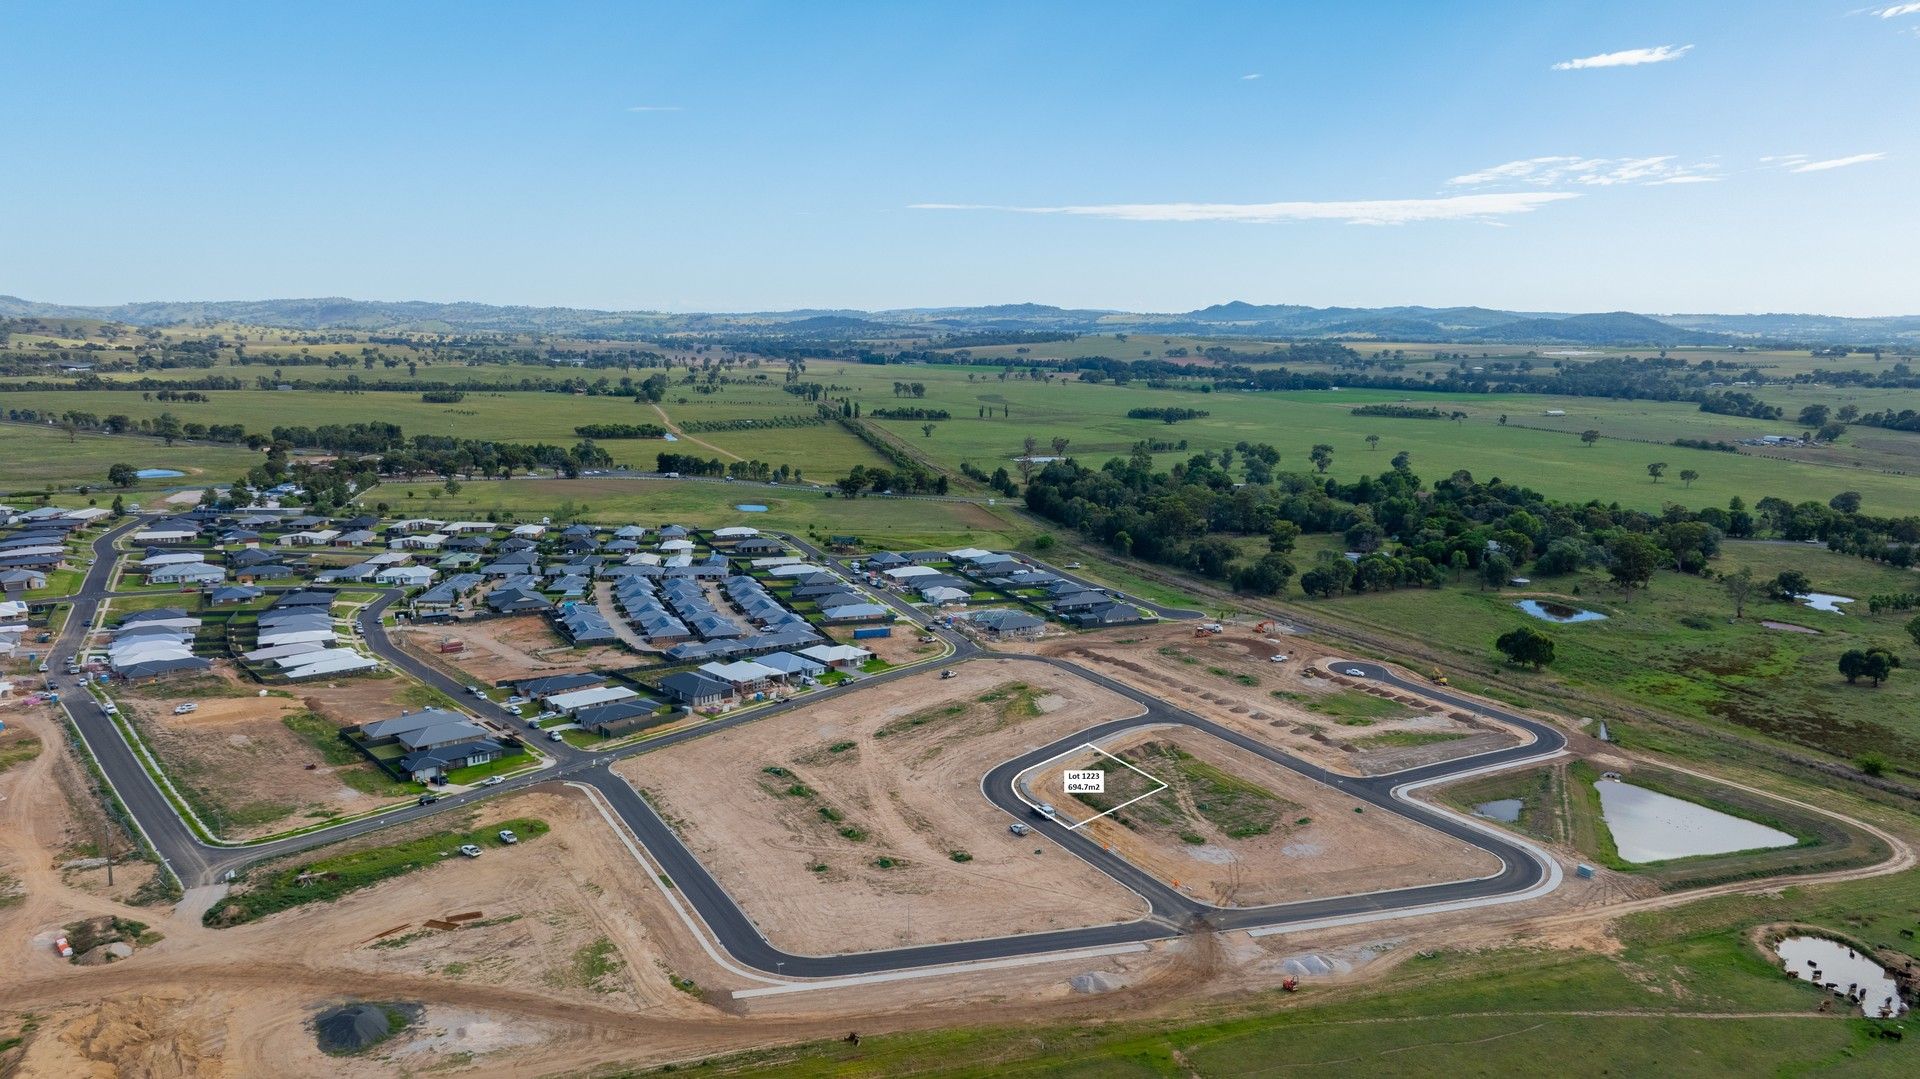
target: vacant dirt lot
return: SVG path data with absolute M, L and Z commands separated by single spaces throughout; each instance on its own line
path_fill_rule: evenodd
M 834 627 L 824 630 L 827 636 L 837 642 L 850 644 L 867 649 L 886 662 L 896 666 L 914 662 L 939 651 L 940 644 L 920 644 L 918 629 L 910 623 L 895 624 L 891 636 L 857 640 L 853 639 L 853 626 Z
M 1498 861 L 1490 855 L 1393 814 L 1362 805 L 1332 789 L 1201 732 L 1179 727 L 1152 727 L 1110 739 L 1100 747 L 1157 780 L 1156 784 L 1093 751 L 1060 760 L 1024 778 L 1032 798 L 1053 803 L 1064 816 L 1085 821 L 1140 794 L 1139 800 L 1085 826 L 1087 833 L 1129 860 L 1200 899 L 1221 906 L 1248 906 L 1342 895 L 1476 877 L 1499 869 Z M 1073 797 L 1064 793 L 1064 770 L 1098 768 L 1108 776 L 1106 794 Z
M 1381 774 L 1515 744 L 1520 739 L 1503 726 L 1410 697 L 1370 698 L 1326 678 L 1302 677 L 1313 657 L 1293 653 L 1299 642 L 1266 638 L 1241 627 L 1215 636 L 1196 637 L 1190 626 L 1169 625 L 1123 629 L 1044 642 L 1037 650 L 1070 659 L 1330 769 L 1353 775 Z M 1281 664 L 1270 658 L 1281 653 L 1291 657 Z
M 568 644 L 542 615 L 522 615 L 445 625 L 397 628 L 390 633 L 392 639 L 410 651 L 457 668 L 467 676 L 491 684 L 517 679 L 594 670 L 615 670 L 635 665 L 635 656 L 623 648 L 606 646 L 576 649 Z M 463 642 L 463 651 L 451 654 L 439 653 L 440 643 L 449 637 Z
M 334 733 L 344 725 L 398 714 L 403 707 L 418 706 L 405 697 L 412 683 L 402 678 L 355 678 L 332 684 L 307 684 L 258 696 L 259 688 L 238 679 L 222 662 L 207 676 L 128 687 L 117 698 L 175 782 L 189 787 L 196 812 L 223 836 L 235 838 L 273 834 L 303 821 L 368 810 L 407 793 L 369 762 L 347 752 Z M 198 706 L 191 714 L 174 715 L 174 707 L 189 700 Z
M 929 672 L 623 763 L 620 773 L 653 797 L 705 864 L 775 943 L 790 950 L 819 955 L 1129 920 L 1145 912 L 1143 901 L 1045 841 L 1009 835 L 1007 816 L 985 801 L 978 784 L 986 771 L 1023 750 L 1093 724 L 1137 712 L 1137 705 L 1067 674 L 1032 663 L 983 659 L 959 665 L 952 681 Z

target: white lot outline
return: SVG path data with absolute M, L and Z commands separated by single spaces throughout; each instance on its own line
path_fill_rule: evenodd
M 1153 790 L 1148 791 L 1108 810 L 1074 823 L 1069 823 L 1056 813 L 1052 818 L 1069 830 L 1076 830 L 1138 801 L 1167 789 L 1171 786 L 1089 741 L 1042 761 L 1023 774 L 1032 774 L 1043 770 L 1054 762 L 1089 749 L 1140 775 L 1158 786 Z M 1029 800 L 1021 793 L 1016 783 L 1014 795 L 1038 811 L 1039 805 Z

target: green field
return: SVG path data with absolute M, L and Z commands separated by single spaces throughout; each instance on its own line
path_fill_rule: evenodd
M 1069 454 L 1095 465 L 1145 439 L 1188 442 L 1188 451 L 1159 455 L 1161 464 L 1244 441 L 1269 442 L 1282 450 L 1282 468 L 1305 469 L 1308 448 L 1322 441 L 1335 447 L 1331 475 L 1343 479 L 1384 471 L 1394 452 L 1408 451 L 1415 471 L 1433 479 L 1461 469 L 1532 486 L 1567 500 L 1596 499 L 1652 510 L 1671 500 L 1694 506 L 1774 495 L 1796 502 L 1859 490 L 1871 511 L 1920 513 L 1920 487 L 1899 473 L 1920 457 L 1920 435 L 1853 427 L 1836 446 L 1738 455 L 1670 446 L 1675 437 L 1724 441 L 1797 430 L 1792 418 L 1802 405 L 1853 403 L 1864 410 L 1911 407 L 1916 395 L 1906 391 L 1766 387 L 1759 396 L 1789 412 L 1782 422 L 1703 414 L 1694 404 L 1517 395 L 1430 394 L 1358 389 L 1327 392 L 1200 393 L 1187 389 L 1087 384 L 1061 377 L 1034 380 L 987 365 L 874 365 L 814 359 L 799 377 L 872 409 L 917 406 L 951 413 L 928 437 L 917 419 L 874 422 L 942 466 L 1012 467 L 1025 438 L 1067 438 Z M 16 392 L 0 384 L 0 407 L 125 413 L 138 419 L 169 411 L 187 421 L 215 422 L 242 415 L 261 434 L 276 426 L 376 421 L 396 423 L 408 434 L 448 434 L 570 445 L 577 425 L 592 422 L 655 423 L 660 414 L 630 398 L 546 392 L 475 392 L 457 404 L 426 404 L 417 392 L 213 391 L 211 404 L 164 403 L 130 392 Z M 828 480 L 857 465 L 886 466 L 884 459 L 835 424 L 799 428 L 695 432 L 685 441 L 613 440 L 602 443 L 620 465 L 650 467 L 662 450 L 753 459 L 800 468 L 810 479 Z M 686 369 L 676 367 L 662 408 L 675 424 L 807 415 L 813 405 L 784 391 L 785 368 L 770 363 L 689 381 Z M 115 455 L 110 445 L 77 456 L 42 447 L 0 473 L 0 481 L 76 482 L 100 478 Z M 532 364 L 476 365 L 441 363 L 421 368 L 420 377 L 450 381 L 621 377 L 621 371 Z M 251 457 L 245 450 L 180 445 L 134 463 L 169 467 L 211 465 L 222 478 Z M 1464 422 L 1352 416 L 1358 404 L 1400 400 L 1466 414 Z M 1125 416 L 1132 408 L 1170 405 L 1207 410 L 1210 416 L 1173 425 Z M 1667 482 L 1651 483 L 1645 467 L 1656 460 L 1669 464 Z M 256 364 L 213 371 L 251 378 L 271 371 Z M 896 397 L 895 382 L 921 383 L 922 398 Z M 306 367 L 289 376 L 344 377 L 346 371 Z M 1576 436 L 1590 427 L 1604 436 L 1595 446 L 1583 445 Z M 405 370 L 378 367 L 364 378 L 405 377 Z M 1676 478 L 1683 469 L 1701 475 L 1689 488 Z M 1380 435 L 1378 449 L 1368 449 L 1366 436 Z M 1093 348 L 1082 338 L 1074 354 Z M 1170 346 L 1199 348 L 1196 339 Z M 158 377 L 188 377 L 178 369 Z
M 949 547 L 968 544 L 1010 547 L 1032 534 L 983 505 L 960 501 L 868 497 L 848 500 L 809 488 L 771 487 L 762 484 L 585 477 L 574 480 L 475 481 L 462 484 L 458 494 L 450 496 L 433 483 L 382 483 L 361 498 L 363 504 L 387 503 L 395 513 L 431 513 L 437 516 L 482 516 L 490 511 L 509 513 L 521 521 L 556 515 L 565 502 L 586 507 L 585 518 L 605 523 L 680 524 L 696 527 L 744 525 L 819 537 L 853 534 L 873 547 Z M 744 513 L 732 508 L 738 504 L 766 504 L 767 513 Z
M 186 477 L 141 481 L 128 494 L 129 500 L 137 500 L 141 491 L 190 485 L 199 482 L 229 482 L 260 461 L 261 455 L 241 447 L 180 443 L 170 448 L 152 438 L 76 433 L 72 439 L 57 429 L 43 429 L 24 424 L 0 423 L 0 492 L 40 492 L 49 484 L 65 487 L 86 483 L 105 488 L 107 468 L 114 463 L 127 463 L 139 468 L 171 468 L 187 473 Z M 77 394 L 61 394 L 65 408 L 85 407 Z M 97 492 L 102 506 L 110 502 L 117 488 Z M 0 394 L 0 408 L 11 396 Z
M 1910 657 L 1913 643 L 1901 627 L 1914 612 L 1866 613 L 1868 595 L 1916 590 L 1920 575 L 1837 555 L 1807 545 L 1730 541 L 1713 568 L 1723 574 L 1748 566 L 1764 581 L 1789 568 L 1805 572 L 1818 590 L 1859 598 L 1844 615 L 1761 598 L 1749 602 L 1745 619 L 1734 624 L 1732 604 L 1719 583 L 1688 575 L 1661 574 L 1650 589 L 1625 599 L 1596 574 L 1536 580 L 1531 591 L 1489 592 L 1467 585 L 1434 590 L 1410 590 L 1302 602 L 1302 610 L 1380 632 L 1405 633 L 1412 627 L 1431 627 L 1421 645 L 1470 663 L 1499 663 L 1491 643 L 1499 634 L 1523 625 L 1541 630 L 1556 641 L 1556 661 L 1543 673 L 1515 678 L 1569 693 L 1573 699 L 1611 698 L 1650 710 L 1729 725 L 1753 734 L 1812 747 L 1848 760 L 1870 751 L 1885 753 L 1909 769 L 1920 763 L 1920 671 L 1897 671 L 1884 686 L 1848 685 L 1837 671 L 1837 658 L 1846 649 L 1882 646 Z M 1558 593 L 1563 602 L 1606 613 L 1607 621 L 1555 626 L 1532 618 L 1513 606 L 1522 595 Z M 1762 619 L 1819 629 L 1819 636 L 1765 628 Z

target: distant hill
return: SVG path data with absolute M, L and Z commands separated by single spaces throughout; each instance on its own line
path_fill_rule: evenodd
M 337 297 L 235 301 L 158 301 L 95 307 L 53 304 L 0 295 L 0 318 L 90 319 L 137 325 L 234 323 L 304 330 L 344 329 L 373 332 L 494 333 L 614 338 L 634 338 L 680 333 L 810 337 L 966 334 L 976 332 L 1151 333 L 1289 339 L 1327 338 L 1445 344 L 1561 344 L 1622 347 L 1675 347 L 1685 345 L 1779 344 L 1869 346 L 1920 343 L 1920 316 L 1857 318 L 1801 314 L 1651 316 L 1630 312 L 1572 313 L 1507 311 L 1472 306 L 1352 308 L 1230 301 L 1186 312 L 1158 313 L 1066 308 L 1034 303 L 870 311 L 819 308 L 783 312 L 677 313 L 410 301 L 374 301 Z

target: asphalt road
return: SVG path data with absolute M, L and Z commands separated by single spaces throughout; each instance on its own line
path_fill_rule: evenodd
M 207 844 L 181 819 L 107 715 L 85 693 L 63 691 L 61 703 L 131 814 L 167 867 L 188 887 L 215 882 L 231 870 L 457 808 L 497 795 L 559 781 L 577 782 L 598 790 L 736 963 L 771 974 L 802 978 L 847 976 L 1170 938 L 1192 931 L 1269 927 L 1372 912 L 1409 910 L 1441 902 L 1484 901 L 1525 891 L 1545 881 L 1550 868 L 1527 847 L 1492 830 L 1481 830 L 1394 793 L 1401 785 L 1552 755 L 1566 743 L 1557 731 L 1536 721 L 1405 679 L 1374 663 L 1350 663 L 1362 676 L 1493 716 L 1531 734 L 1528 744 L 1390 775 L 1359 778 L 1337 775 L 1063 659 L 995 653 L 995 658 L 1046 664 L 1076 675 L 1141 704 L 1143 715 L 1098 725 L 1028 752 L 993 769 L 981 783 L 984 795 L 1013 818 L 1026 820 L 1044 837 L 1144 897 L 1152 913 L 1138 921 L 1049 932 L 827 956 L 798 955 L 777 949 L 644 799 L 608 766 L 619 758 L 657 751 L 818 702 L 822 693 L 738 713 L 616 750 L 595 752 L 560 743 L 538 743 L 554 762 L 547 768 L 420 806 L 403 807 L 366 819 L 262 844 Z M 1201 730 L 1387 812 L 1400 814 L 1493 854 L 1504 867 L 1490 878 L 1270 906 L 1215 908 L 1180 893 L 1058 821 L 1040 818 L 1014 788 L 1015 776 L 1063 751 L 1145 724 L 1176 724 Z M 102 535 L 61 637 L 49 653 L 54 670 L 76 653 L 105 597 L 116 557 L 113 543 L 137 521 Z M 459 700 L 466 699 L 463 685 L 404 652 L 385 635 L 379 617 L 398 595 L 390 590 L 359 612 L 358 629 L 365 643 L 378 657 Z M 950 646 L 954 663 L 984 654 L 975 642 L 953 631 L 926 626 Z M 825 692 L 856 693 L 866 685 L 920 673 L 918 666 L 883 672 Z M 924 614 L 898 596 L 882 590 L 885 600 L 919 626 Z M 813 558 L 836 561 L 801 541 L 792 541 Z M 1196 612 L 1162 611 L 1166 617 L 1194 617 Z

